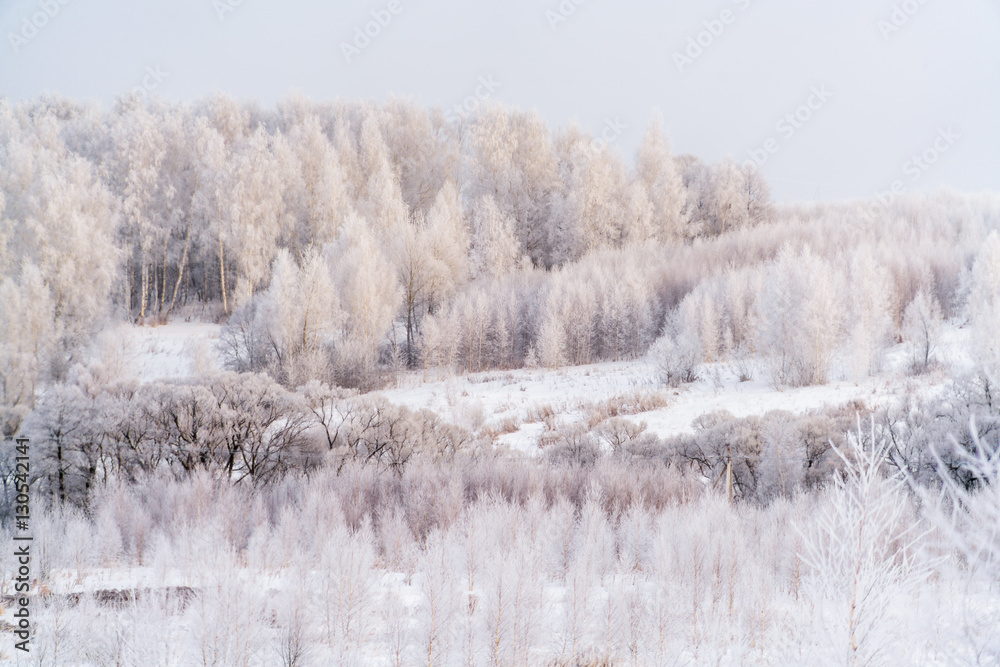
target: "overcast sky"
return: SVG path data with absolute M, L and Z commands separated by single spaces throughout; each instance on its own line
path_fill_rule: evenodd
M 968 192 L 1000 188 L 1000 0 L 716 0 L 712 2 L 613 0 L 391 0 L 368 2 L 229 0 L 0 0 L 0 94 L 15 102 L 50 92 L 109 105 L 116 96 L 144 84 L 164 99 L 186 102 L 217 91 L 271 105 L 292 91 L 317 99 L 384 98 L 393 92 L 448 109 L 477 93 L 522 109 L 537 109 L 552 127 L 575 122 L 596 135 L 605 131 L 630 162 L 653 110 L 660 110 L 675 150 L 714 161 L 731 154 L 739 163 L 757 156 L 778 200 L 871 196 L 899 180 L 909 192 L 949 185 Z M 366 29 L 375 35 L 367 43 L 356 34 Z M 926 163 L 911 159 L 926 153 Z

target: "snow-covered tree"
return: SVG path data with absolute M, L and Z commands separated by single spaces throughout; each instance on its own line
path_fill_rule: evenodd
M 976 259 L 972 272 L 972 287 L 968 301 L 970 314 L 973 324 L 975 346 L 978 359 L 993 378 L 1000 378 L 1000 337 L 997 333 L 1000 329 L 1000 233 L 992 231 L 986 240 Z
M 237 148 L 229 163 L 225 177 L 225 198 L 222 209 L 225 232 L 222 237 L 228 236 L 236 267 L 236 286 L 232 305 L 237 307 L 249 302 L 250 298 L 266 284 L 271 264 L 279 246 L 279 239 L 288 237 L 295 224 L 286 209 L 284 200 L 286 175 L 299 169 L 282 136 L 269 136 L 264 128 L 260 127 Z
M 514 111 L 495 104 L 485 104 L 477 113 L 468 131 L 468 139 L 464 141 L 463 192 L 470 202 L 477 202 L 488 196 L 492 197 L 501 211 L 512 219 L 514 237 L 521 253 L 526 254 L 535 265 L 551 266 L 551 235 L 549 229 L 551 198 L 557 185 L 558 173 L 549 130 L 538 114 Z
M 101 181 L 90 162 L 70 152 L 58 134 L 59 119 L 50 110 L 39 109 L 34 117 L 21 117 L 17 128 L 11 127 L 7 142 L 0 146 L 0 225 L 0 295 L 4 327 L 0 335 L 0 353 L 2 357 L 4 430 L 15 428 L 24 406 L 32 406 L 39 382 L 60 377 L 108 314 L 120 254 L 114 240 L 119 211 L 116 201 Z
M 411 367 L 417 363 L 417 345 L 423 316 L 439 307 L 466 278 L 469 240 L 454 186 L 449 183 L 442 188 L 426 218 L 419 213 L 413 225 L 402 226 L 393 241 L 393 254 L 403 292 L 403 317 L 406 329 L 406 344 L 407 362 Z
M 744 175 L 742 171 L 730 157 L 710 168 L 710 191 L 708 203 L 708 216 L 706 231 L 710 234 L 722 234 L 744 227 L 748 222 L 748 202 L 744 188 Z
M 111 133 L 111 154 L 108 172 L 112 186 L 121 199 L 121 209 L 126 234 L 135 247 L 130 250 L 138 277 L 133 291 L 138 297 L 138 318 L 143 321 L 147 315 L 150 296 L 156 289 L 156 282 L 151 274 L 155 265 L 155 255 L 161 242 L 165 239 L 164 204 L 167 198 L 163 188 L 169 186 L 161 176 L 161 167 L 168 151 L 161 121 L 149 111 L 138 96 L 119 99 Z
M 920 561 L 918 542 L 921 536 L 904 492 L 905 482 L 902 475 L 886 476 L 882 471 L 887 455 L 887 444 L 871 437 L 871 446 L 866 448 L 859 433 L 851 436 L 849 450 L 839 453 L 844 460 L 844 471 L 827 491 L 809 525 L 798 528 L 806 537 L 802 557 L 810 569 L 807 592 L 814 600 L 820 656 L 832 664 L 880 664 L 900 641 L 894 630 L 897 625 L 898 600 L 926 574 L 926 566 Z
M 471 256 L 470 261 L 475 276 L 484 276 L 493 280 L 497 280 L 515 268 L 521 256 L 515 233 L 515 222 L 509 215 L 504 213 L 492 195 L 487 195 L 477 201 L 472 213 Z
M 341 163 L 323 131 L 318 118 L 313 114 L 308 114 L 301 122 L 294 125 L 288 134 L 289 147 L 294 153 L 301 171 L 300 178 L 291 180 L 297 190 L 293 193 L 292 212 L 297 220 L 298 229 L 294 244 L 290 249 L 297 255 L 310 245 L 320 247 L 334 240 L 344 219 L 350 208 Z
M 596 147 L 591 137 L 574 126 L 557 135 L 555 143 L 561 184 L 553 199 L 551 220 L 549 224 L 553 263 L 560 264 L 577 260 L 588 252 L 605 247 L 619 247 L 648 238 L 653 233 L 652 229 L 636 229 L 634 223 L 647 221 L 643 216 L 634 214 L 630 209 L 633 203 L 642 206 L 642 200 L 635 201 L 629 192 L 628 181 L 620 157 L 606 145 Z
M 854 254 L 849 265 L 849 282 L 855 287 L 850 292 L 850 337 L 853 356 L 853 375 L 857 378 L 878 373 L 881 369 L 883 349 L 888 345 L 893 325 L 890 314 L 893 286 L 889 273 L 869 249 L 863 249 Z
M 444 119 L 439 113 L 422 109 L 414 101 L 391 96 L 383 108 L 382 122 L 384 138 L 393 162 L 399 173 L 401 197 L 410 211 L 425 213 L 433 206 L 442 187 L 456 178 L 460 160 L 458 143 L 452 140 L 450 131 L 444 125 Z
M 674 242 L 688 237 L 684 213 L 685 196 L 683 179 L 663 134 L 662 122 L 659 116 L 654 116 L 648 125 L 636 158 L 636 173 L 651 201 L 653 208 L 653 221 L 657 238 L 664 242 Z
M 934 361 L 934 356 L 940 341 L 940 333 L 942 321 L 941 309 L 936 298 L 923 289 L 919 289 L 904 311 L 903 324 L 903 336 L 910 346 L 911 358 L 911 366 L 915 372 L 924 372 Z
M 743 180 L 741 194 L 741 201 L 744 211 L 744 220 L 746 225 L 750 227 L 756 227 L 770 219 L 773 214 L 773 209 L 770 196 L 770 188 L 765 178 L 757 166 L 753 164 L 745 164 L 741 169 Z
M 45 380 L 45 371 L 58 348 L 58 322 L 50 289 L 46 286 L 40 271 L 33 264 L 27 263 L 22 266 L 21 275 L 17 277 L 5 277 L 0 284 L 0 329 L 3 333 L 0 342 L 0 401 L 2 431 L 5 437 L 16 433 L 23 418 L 33 406 L 40 379 Z
M 266 367 L 254 368 L 252 363 L 246 370 L 266 370 L 274 377 L 287 386 L 296 387 L 313 378 L 326 378 L 331 352 L 342 330 L 344 317 L 326 260 L 317 249 L 310 249 L 302 259 L 302 266 L 297 265 L 288 251 L 282 249 L 275 260 L 268 289 L 259 296 L 252 313 L 253 322 L 245 323 L 257 331 L 250 339 L 267 348 L 259 351 L 245 350 L 242 354 L 254 355 L 270 360 Z
M 843 315 L 840 284 L 842 279 L 836 267 L 806 248 L 799 253 L 787 245 L 768 270 L 763 292 L 758 299 L 758 320 L 757 349 L 766 356 L 774 384 L 796 386 L 825 383 L 833 357 L 840 344 Z
M 326 250 L 326 260 L 333 272 L 335 285 L 340 295 L 341 305 L 346 315 L 344 341 L 341 346 L 344 363 L 370 369 L 376 361 L 377 349 L 389 332 L 401 301 L 401 293 L 397 274 L 385 268 L 391 265 L 376 236 L 357 215 L 350 215 L 346 221 L 337 240 Z
M 410 212 L 403 198 L 397 171 L 392 163 L 387 146 L 374 111 L 369 111 L 362 124 L 358 144 L 359 165 L 362 172 L 364 181 L 357 208 L 358 212 L 364 217 L 380 242 L 387 243 L 396 231 L 409 221 Z

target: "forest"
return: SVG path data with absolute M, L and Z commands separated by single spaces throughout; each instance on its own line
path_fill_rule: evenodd
M 538 114 L 489 103 L 462 119 L 401 97 L 377 102 L 315 102 L 293 95 L 272 108 L 218 94 L 189 105 L 125 96 L 109 109 L 56 97 L 0 106 L 0 416 L 4 437 L 0 515 L 6 545 L 15 533 L 15 436 L 30 439 L 36 559 L 32 595 L 37 624 L 30 658 L 0 647 L 0 662 L 42 665 L 328 665 L 997 664 L 1000 654 L 1000 243 L 1000 193 L 914 193 L 895 200 L 775 203 L 757 166 L 673 154 L 662 118 L 652 117 L 634 157 L 576 126 L 550 128 Z M 217 335 L 188 371 L 154 378 L 147 359 L 123 354 L 125 337 L 187 322 L 211 324 Z M 534 394 L 539 383 L 600 384 L 593 374 L 628 384 L 577 402 Z M 707 398 L 679 430 L 656 425 L 692 395 Z M 0 606 L 9 607 L 16 567 L 10 548 L 0 558 Z M 781 408 L 725 409 L 748 386 Z M 491 392 L 502 404 L 490 414 L 469 392 Z

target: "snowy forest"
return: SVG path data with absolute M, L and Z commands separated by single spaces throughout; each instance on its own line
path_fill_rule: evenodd
M 124 96 L 110 109 L 56 97 L 0 106 L 0 395 L 3 552 L 0 556 L 0 635 L 14 637 L 16 437 L 29 438 L 34 547 L 31 654 L 0 646 L 0 663 L 39 665 L 789 665 L 999 664 L 1000 660 L 1000 193 L 919 192 L 896 198 L 791 204 L 775 202 L 757 166 L 674 154 L 662 118 L 652 117 L 634 157 L 574 125 L 552 129 L 538 114 L 490 103 L 460 119 L 400 97 L 376 102 L 318 102 L 291 96 L 272 108 L 218 94 L 189 105 Z

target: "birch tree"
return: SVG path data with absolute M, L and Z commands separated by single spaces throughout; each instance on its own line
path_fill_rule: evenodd
M 551 234 L 548 229 L 553 194 L 557 186 L 558 172 L 549 130 L 537 114 L 513 111 L 498 105 L 486 104 L 478 112 L 462 148 L 465 155 L 463 183 L 469 201 L 476 202 L 491 196 L 499 209 L 513 221 L 513 234 L 521 251 L 536 265 L 551 266 Z
M 1000 301 L 1000 233 L 992 230 L 979 253 L 973 266 L 972 275 L 972 288 L 967 302 L 973 325 L 975 352 L 980 362 L 995 381 L 1000 377 Z
M 143 322 L 147 315 L 150 294 L 155 287 L 150 275 L 154 259 L 153 254 L 163 232 L 163 227 L 159 218 L 162 214 L 161 170 L 167 151 L 166 139 L 157 118 L 149 112 L 138 97 L 120 99 L 116 106 L 116 115 L 112 132 L 111 181 L 121 198 L 123 220 L 127 235 L 134 245 L 132 256 L 138 272 L 137 286 L 132 290 L 138 295 L 138 320 Z
M 370 368 L 375 364 L 377 348 L 389 331 L 402 299 L 397 275 L 385 268 L 391 265 L 375 235 L 356 214 L 348 217 L 338 239 L 326 251 L 327 262 L 332 268 L 334 278 L 346 316 L 345 327 L 345 353 L 364 368 Z
M 656 229 L 657 238 L 663 242 L 674 242 L 686 238 L 687 232 L 684 211 L 685 196 L 683 180 L 663 134 L 660 116 L 653 116 L 648 125 L 636 158 L 636 175 L 644 186 L 653 206 L 653 222 Z

